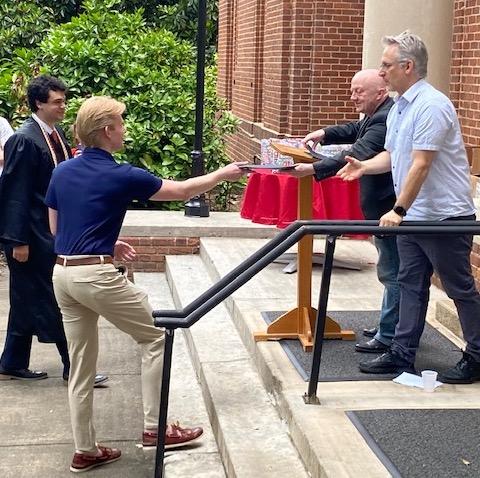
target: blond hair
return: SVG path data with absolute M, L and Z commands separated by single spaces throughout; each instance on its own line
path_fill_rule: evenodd
M 94 147 L 99 146 L 98 141 L 98 133 L 104 128 L 113 124 L 115 117 L 120 116 L 125 112 L 125 104 L 107 96 L 95 96 L 87 99 L 83 102 L 77 114 L 75 125 L 77 135 L 84 147 Z

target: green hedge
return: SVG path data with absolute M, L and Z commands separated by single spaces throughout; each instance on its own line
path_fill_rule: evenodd
M 177 35 L 165 29 L 151 27 L 146 20 L 142 8 L 132 13 L 123 11 L 122 0 L 89 0 L 83 2 L 83 12 L 66 23 L 51 28 L 36 49 L 16 49 L 11 59 L 0 64 L 0 113 L 18 122 L 28 114 L 25 99 L 25 88 L 30 78 L 39 72 L 61 77 L 68 84 L 70 100 L 65 125 L 72 124 L 79 106 L 84 97 L 92 95 L 110 95 L 125 102 L 127 106 L 125 121 L 127 129 L 126 146 L 124 151 L 118 155 L 119 159 L 145 168 L 164 178 L 181 179 L 189 177 L 191 165 L 190 152 L 194 143 L 196 55 L 192 42 L 179 39 Z M 228 163 L 224 146 L 223 136 L 234 131 L 236 122 L 216 94 L 216 67 L 212 65 L 207 67 L 205 85 L 205 114 L 204 147 L 207 171 Z M 232 185 L 225 185 L 217 191 L 216 200 L 220 208 L 227 208 Z

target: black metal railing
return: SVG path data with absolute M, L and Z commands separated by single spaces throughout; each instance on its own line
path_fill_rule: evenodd
M 347 234 L 398 235 L 424 234 L 435 235 L 480 234 L 480 221 L 442 221 L 430 222 L 424 221 L 404 222 L 398 227 L 380 227 L 378 221 L 297 221 L 289 226 L 197 298 L 181 310 L 153 310 L 155 326 L 166 328 L 161 395 L 155 470 L 155 478 L 163 478 L 164 469 L 165 435 L 167 417 L 172 353 L 175 328 L 188 328 L 228 297 L 305 236 L 310 235 L 326 235 L 325 254 L 317 313 L 311 373 L 307 392 L 304 396 L 305 403 L 318 403 L 317 391 L 325 324 L 327 313 L 328 299 L 335 246 L 337 237 Z

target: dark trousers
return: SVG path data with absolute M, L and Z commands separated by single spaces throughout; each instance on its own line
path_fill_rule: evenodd
M 10 334 L 7 333 L 4 349 L 0 361 L 2 367 L 7 370 L 15 370 L 28 369 L 29 367 L 32 342 L 32 336 L 22 336 Z M 64 368 L 63 374 L 69 374 L 70 363 L 67 344 L 66 340 L 55 342 L 60 355 Z
M 471 235 L 440 236 L 426 235 L 398 235 L 397 240 L 400 262 L 398 280 L 400 287 L 400 317 L 392 344 L 392 350 L 410 363 L 414 363 L 416 351 L 425 325 L 425 320 L 429 298 L 430 282 L 434 269 L 438 275 L 447 294 L 455 303 L 466 344 L 466 350 L 475 360 L 480 362 L 480 295 L 476 288 L 471 269 L 470 256 L 473 239 Z M 449 219 L 467 220 L 476 218 L 473 216 Z

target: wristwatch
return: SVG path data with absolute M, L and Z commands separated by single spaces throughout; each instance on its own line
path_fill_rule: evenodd
M 398 205 L 396 205 L 393 207 L 393 211 L 400 216 L 405 217 L 407 213 L 406 209 L 402 206 Z

